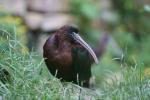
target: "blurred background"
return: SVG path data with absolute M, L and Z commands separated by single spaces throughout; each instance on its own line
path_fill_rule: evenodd
M 64 25 L 74 25 L 78 27 L 82 34 L 82 35 L 89 44 L 93 46 L 98 46 L 98 42 L 102 39 L 104 34 L 107 34 L 108 38 L 108 42 L 102 56 L 100 60 L 100 65 L 95 65 L 92 69 L 93 73 L 96 78 L 97 83 L 101 83 L 104 78 L 110 76 L 115 73 L 119 78 L 120 72 L 120 68 L 129 66 L 143 67 L 145 76 L 150 76 L 150 0 L 0 0 L 0 36 L 2 36 L 1 32 L 4 29 L 10 30 L 10 32 L 14 31 L 17 35 L 18 38 L 25 46 L 21 49 L 24 54 L 31 51 L 37 51 L 42 55 L 43 44 L 52 32 Z M 12 25 L 17 28 L 12 28 Z M 5 40 L 5 37 L 2 39 Z

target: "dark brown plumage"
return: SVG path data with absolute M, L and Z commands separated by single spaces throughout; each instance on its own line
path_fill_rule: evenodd
M 95 54 L 85 41 L 80 37 L 78 29 L 75 28 L 71 26 L 63 26 L 63 27 L 59 29 L 50 36 L 45 43 L 43 49 L 43 55 L 45 59 L 45 62 L 51 74 L 55 76 L 63 81 L 73 82 L 74 83 L 84 87 L 89 87 L 89 82 L 91 75 L 91 65 L 93 62 L 94 60 L 97 64 L 98 62 L 97 58 Z

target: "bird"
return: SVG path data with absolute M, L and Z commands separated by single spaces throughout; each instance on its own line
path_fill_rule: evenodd
M 63 26 L 57 30 L 52 34 L 50 36 L 46 41 L 43 47 L 43 55 L 45 62 L 46 65 L 51 74 L 61 80 L 61 81 L 72 82 L 79 85 L 79 86 L 86 87 L 90 87 L 90 81 L 89 83 L 91 76 L 91 66 L 93 62 L 98 63 L 99 61 L 95 53 L 92 49 L 83 39 L 80 35 L 80 34 L 79 30 L 75 27 L 67 25 L 66 25 L 64 26 Z

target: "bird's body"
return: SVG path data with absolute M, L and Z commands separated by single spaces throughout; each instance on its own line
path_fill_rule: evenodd
M 85 42 L 82 39 L 80 43 L 80 39 L 81 39 L 77 33 L 77 37 L 76 34 L 78 31 L 77 29 L 70 26 L 64 26 L 51 35 L 48 39 L 44 45 L 43 50 L 44 51 L 43 55 L 45 59 L 45 62 L 51 74 L 55 76 L 63 81 L 67 81 L 75 83 L 85 87 L 89 87 L 89 82 L 91 75 L 91 63 L 92 65 L 91 59 L 93 55 L 97 61 L 95 54 L 94 56 L 93 54 L 94 52 L 90 50 L 86 49 L 89 48 Z M 83 44 L 83 46 L 81 42 L 85 43 Z M 75 37 L 74 35 L 75 32 Z M 79 37 L 79 41 L 78 39 Z

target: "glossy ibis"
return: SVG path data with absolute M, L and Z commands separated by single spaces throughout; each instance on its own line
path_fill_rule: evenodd
M 43 47 L 43 55 L 45 59 L 45 62 L 48 68 L 52 75 L 56 76 L 57 78 L 61 79 L 61 81 L 73 82 L 74 83 L 84 87 L 89 87 L 89 82 L 91 75 L 91 65 L 93 62 L 98 63 L 98 60 L 94 52 L 91 48 L 81 37 L 77 28 L 70 26 L 63 26 L 51 35 L 46 41 Z

